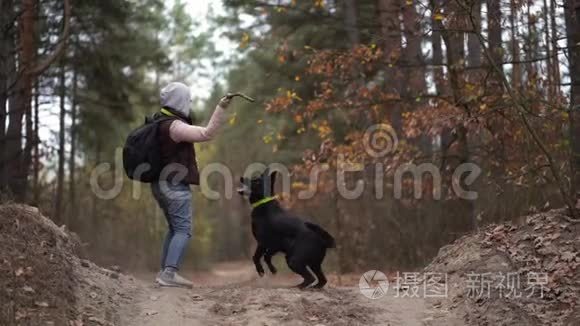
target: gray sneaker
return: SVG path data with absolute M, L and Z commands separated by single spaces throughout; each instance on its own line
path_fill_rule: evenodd
M 157 282 L 159 285 L 169 287 L 175 287 L 186 288 L 190 289 L 193 288 L 193 283 L 182 277 L 175 272 L 164 270 L 159 276 Z
M 163 270 L 160 270 L 157 274 L 155 279 L 155 283 L 159 284 L 160 283 L 160 279 L 161 275 L 163 272 Z

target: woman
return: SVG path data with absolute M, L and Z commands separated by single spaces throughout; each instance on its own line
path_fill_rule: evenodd
M 164 167 L 159 182 L 152 183 L 151 187 L 153 195 L 164 213 L 168 224 L 168 231 L 162 247 L 161 264 L 161 270 L 156 279 L 157 283 L 163 286 L 191 288 L 193 283 L 177 274 L 192 233 L 192 200 L 190 184 L 199 185 L 199 175 L 193 143 L 211 140 L 225 120 L 227 108 L 231 99 L 227 97 L 222 98 L 213 113 L 206 127 L 191 125 L 190 105 L 192 100 L 190 88 L 181 83 L 173 82 L 162 89 L 160 95 L 162 108 L 157 117 L 170 117 L 159 125 L 159 134 L 161 146 L 161 161 Z

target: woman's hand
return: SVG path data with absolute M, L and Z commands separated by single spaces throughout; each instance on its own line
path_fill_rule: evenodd
M 218 102 L 218 106 L 223 107 L 221 108 L 226 109 L 228 107 L 230 103 L 232 98 L 237 97 L 241 97 L 246 100 L 250 102 L 255 102 L 255 99 L 252 98 L 242 93 L 228 93 L 228 94 L 221 98 L 219 104 Z
M 222 97 L 217 105 L 223 109 L 227 109 L 231 101 L 232 97 L 227 95 L 223 97 Z

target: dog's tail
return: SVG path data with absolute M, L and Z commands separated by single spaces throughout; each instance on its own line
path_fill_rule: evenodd
M 313 223 L 307 222 L 305 222 L 306 226 L 315 233 L 321 238 L 326 248 L 334 248 L 336 247 L 336 243 L 334 237 L 328 233 L 328 232 L 318 225 Z

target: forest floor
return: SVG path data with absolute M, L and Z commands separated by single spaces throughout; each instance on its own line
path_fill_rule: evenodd
M 154 274 L 132 276 L 123 274 L 118 267 L 103 268 L 78 257 L 79 239 L 40 214 L 34 207 L 15 205 L 0 206 L 0 325 L 110 326 L 175 325 L 311 325 L 316 326 L 333 325 L 421 325 L 430 326 L 457 325 L 580 325 L 580 253 L 580 224 L 571 222 L 562 209 L 523 217 L 518 224 L 508 223 L 488 226 L 475 233 L 464 236 L 440 250 L 439 254 L 425 270 L 397 280 L 390 274 L 388 290 L 378 299 L 368 299 L 359 290 L 360 275 L 342 275 L 340 283 L 334 275 L 324 291 L 298 290 L 290 287 L 300 281 L 292 275 L 283 273 L 259 278 L 248 261 L 216 265 L 212 271 L 186 274 L 197 285 L 191 290 L 163 288 L 154 285 Z M 404 296 L 412 289 L 419 290 L 426 284 L 445 289 L 445 296 L 426 296 L 426 291 Z M 445 275 L 445 278 L 428 279 L 427 275 Z
M 290 287 L 300 281 L 290 275 L 267 275 L 263 278 L 257 278 L 253 265 L 245 263 L 219 264 L 211 273 L 188 275 L 198 286 L 191 290 L 161 288 L 153 285 L 154 274 L 141 281 L 145 284 L 139 292 L 133 306 L 124 315 L 129 318 L 122 324 L 134 326 L 143 325 L 256 325 L 260 326 L 281 325 L 339 325 L 436 325 L 437 312 L 427 308 L 423 298 L 396 298 L 392 293 L 375 300 L 364 297 L 359 290 L 357 277 L 355 286 L 329 286 L 321 291 L 309 290 L 301 291 Z M 439 325 L 450 325 L 445 322 Z

